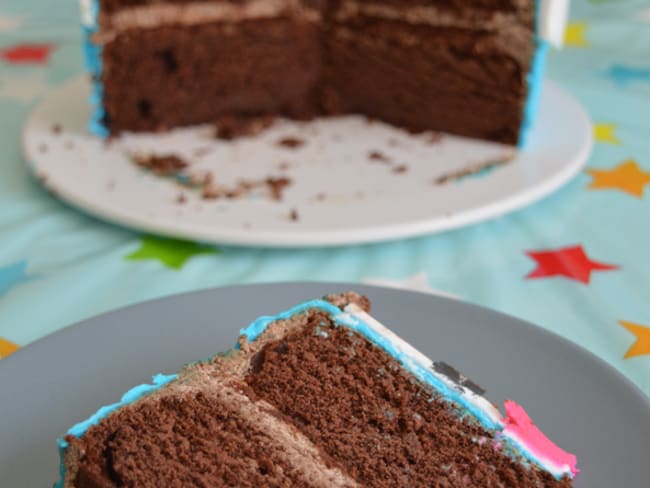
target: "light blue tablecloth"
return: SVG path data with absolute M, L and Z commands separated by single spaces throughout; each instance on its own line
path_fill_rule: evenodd
M 648 394 L 650 389 L 650 6 L 649 0 L 575 0 L 565 50 L 551 53 L 549 76 L 571 91 L 586 106 L 594 121 L 597 143 L 587 171 L 551 197 L 531 207 L 491 222 L 439 235 L 391 243 L 335 249 L 270 250 L 223 247 L 216 249 L 139 235 L 76 212 L 45 192 L 28 173 L 20 153 L 20 134 L 25 117 L 44 91 L 82 73 L 81 41 L 76 2 L 69 0 L 53 3 L 42 0 L 3 0 L 0 6 L 0 357 L 84 318 L 144 300 L 185 291 L 228 284 L 292 280 L 334 280 L 374 282 L 439 291 L 532 321 L 586 348 L 616 367 Z

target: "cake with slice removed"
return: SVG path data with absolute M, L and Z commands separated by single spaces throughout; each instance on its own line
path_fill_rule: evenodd
M 413 131 L 441 131 L 523 147 L 535 115 L 541 87 L 545 53 L 549 44 L 561 44 L 569 0 L 81 0 L 87 64 L 93 83 L 91 131 L 102 136 L 128 131 L 160 131 L 193 124 L 213 123 L 225 117 L 280 116 L 303 120 L 322 115 L 362 114 Z
M 570 487 L 576 471 L 576 457 L 561 450 L 541 433 L 518 404 L 507 402 L 504 416 L 483 395 L 483 390 L 448 365 L 432 362 L 369 315 L 369 300 L 352 293 L 307 302 L 277 316 L 261 318 L 243 330 L 235 349 L 206 361 L 190 364 L 176 375 L 154 377 L 154 383 L 132 389 L 118 403 L 103 408 L 87 420 L 71 428 L 59 442 L 61 457 L 60 488 L 115 487 L 222 487 L 294 486 L 301 487 Z

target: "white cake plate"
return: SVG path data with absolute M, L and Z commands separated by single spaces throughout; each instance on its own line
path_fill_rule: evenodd
M 583 168 L 593 145 L 591 120 L 577 102 L 555 84 L 546 80 L 542 95 L 541 110 L 528 147 L 509 162 L 458 179 L 455 175 L 484 166 L 486 162 L 506 160 L 513 150 L 500 145 L 444 135 L 437 142 L 431 134 L 414 135 L 361 117 L 347 117 L 303 123 L 279 121 L 257 137 L 226 142 L 213 138 L 213 127 L 202 126 L 160 134 L 134 135 L 129 133 L 109 143 L 87 133 L 89 82 L 81 76 L 50 92 L 33 111 L 24 128 L 23 149 L 30 168 L 44 185 L 62 199 L 95 216 L 142 231 L 213 243 L 281 247 L 343 245 L 396 239 L 438 232 L 490 219 L 530 204 L 560 188 Z M 178 182 L 146 172 L 132 162 L 132 154 L 151 155 L 177 154 L 188 161 L 193 174 L 212 172 L 218 184 L 233 185 L 238 181 L 286 176 L 292 181 L 279 202 L 262 193 L 235 199 L 204 200 L 199 191 L 184 189 Z M 301 147 L 288 148 L 276 142 L 289 137 L 305 141 Z M 371 152 L 379 152 L 387 161 L 369 158 Z M 448 176 L 446 184 L 435 183 Z

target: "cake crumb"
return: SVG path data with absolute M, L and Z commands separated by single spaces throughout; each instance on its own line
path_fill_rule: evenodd
M 292 182 L 289 178 L 284 177 L 282 178 L 267 178 L 265 181 L 268 186 L 273 200 L 279 201 L 283 199 L 283 195 L 284 191 Z
M 402 174 L 407 172 L 408 171 L 408 167 L 405 165 L 400 165 L 393 168 L 392 171 L 395 174 Z
M 273 116 L 225 116 L 217 120 L 215 130 L 215 138 L 225 140 L 232 140 L 241 137 L 250 136 L 254 136 L 259 134 L 266 129 L 272 126 L 275 120 Z
M 187 202 L 187 198 L 184 193 L 183 194 L 182 192 L 178 194 L 176 198 L 176 202 L 181 205 L 185 204 Z
M 61 125 L 57 123 L 52 126 L 52 133 L 57 135 L 61 133 L 62 133 L 63 129 Z
M 389 163 L 391 161 L 389 157 L 388 157 L 380 151 L 375 150 L 368 153 L 368 158 L 372 161 L 385 163 Z
M 284 138 L 279 140 L 277 144 L 280 146 L 285 147 L 291 149 L 295 149 L 300 147 L 304 145 L 305 141 L 301 139 L 294 137 L 286 137 Z
M 188 163 L 177 155 L 170 154 L 168 155 L 149 155 L 145 156 L 141 155 L 133 155 L 132 158 L 137 165 L 153 172 L 159 176 L 169 176 L 175 174 L 184 169 L 188 166 Z
M 217 186 L 212 183 L 204 185 L 202 192 L 202 198 L 208 200 L 214 200 L 219 198 L 224 194 Z
M 289 216 L 290 220 L 295 222 L 299 220 L 299 214 L 297 210 L 296 209 L 292 209 Z
M 427 143 L 431 144 L 435 144 L 441 142 L 443 138 L 442 134 L 437 132 L 432 132 L 429 136 L 427 140 Z

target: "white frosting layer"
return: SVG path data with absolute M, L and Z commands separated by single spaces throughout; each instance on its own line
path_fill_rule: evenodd
M 97 23 L 97 12 L 98 8 L 97 1 L 99 0 L 79 0 L 80 9 L 81 15 L 81 21 L 83 26 L 88 28 L 92 28 L 96 27 Z
M 557 48 L 562 48 L 564 41 L 564 37 L 569 15 L 570 0 L 538 0 L 541 2 L 539 16 L 539 36 L 543 39 L 547 41 L 553 46 Z

